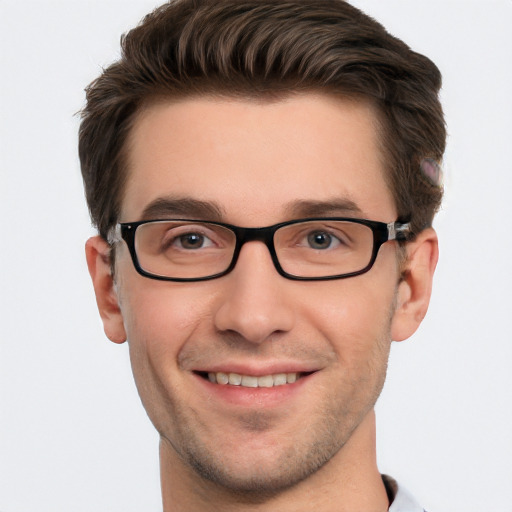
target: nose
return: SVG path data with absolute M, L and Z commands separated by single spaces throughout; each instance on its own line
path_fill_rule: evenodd
M 260 344 L 272 336 L 290 331 L 293 327 L 295 314 L 292 305 L 291 288 L 295 283 L 284 278 L 277 273 L 268 250 L 264 243 L 257 241 L 253 241 L 245 244 L 242 248 L 236 265 L 232 272 L 222 278 L 225 287 L 219 300 L 219 304 L 214 316 L 215 326 L 219 331 L 238 335 L 248 342 L 255 344 Z

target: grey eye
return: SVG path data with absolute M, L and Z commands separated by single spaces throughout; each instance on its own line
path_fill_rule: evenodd
M 309 246 L 315 249 L 326 249 L 330 247 L 333 241 L 333 237 L 329 234 L 325 232 L 320 231 L 316 231 L 309 234 L 307 238 Z

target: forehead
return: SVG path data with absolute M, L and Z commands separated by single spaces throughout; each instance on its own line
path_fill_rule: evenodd
M 171 102 L 160 102 L 149 105 L 140 113 L 133 126 L 127 146 L 127 177 L 122 204 L 121 221 L 132 221 L 140 219 L 149 205 L 170 200 L 191 204 L 191 200 L 212 204 L 221 220 L 245 226 L 259 226 L 282 221 L 301 214 L 293 208 L 299 204 L 351 204 L 358 215 L 379 220 L 394 220 L 395 210 L 386 182 L 379 144 L 376 114 L 371 106 L 363 102 L 310 93 L 272 101 L 218 97 L 194 97 Z

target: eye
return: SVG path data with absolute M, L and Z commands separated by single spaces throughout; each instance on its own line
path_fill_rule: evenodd
M 199 249 L 212 246 L 213 242 L 206 236 L 200 233 L 196 232 L 190 232 L 174 237 L 169 244 L 171 246 L 176 246 L 183 249 L 191 250 L 195 249 Z
M 340 244 L 340 240 L 329 233 L 325 231 L 313 231 L 307 235 L 307 240 L 308 244 L 311 248 L 319 250 L 323 250 L 331 248 L 336 247 Z
M 168 252 L 184 251 L 188 252 L 217 247 L 222 243 L 222 237 L 210 226 L 197 223 L 190 224 L 179 222 L 169 222 L 167 223 L 155 223 L 155 226 L 159 227 L 163 230 L 155 238 L 159 238 L 159 246 L 161 251 Z

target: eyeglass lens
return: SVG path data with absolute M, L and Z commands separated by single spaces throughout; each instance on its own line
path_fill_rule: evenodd
M 155 221 L 139 225 L 135 234 L 135 249 L 138 261 L 142 269 L 151 274 L 164 277 L 189 279 L 202 278 L 224 272 L 230 266 L 236 247 L 236 235 L 231 229 L 217 224 L 204 222 L 170 221 Z M 283 226 L 276 230 L 274 237 L 274 246 L 278 261 L 285 272 L 296 277 L 324 277 L 345 274 L 359 271 L 365 268 L 370 262 L 373 250 L 373 233 L 370 227 L 356 222 L 332 220 L 312 220 Z

